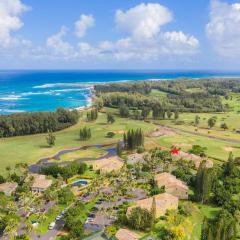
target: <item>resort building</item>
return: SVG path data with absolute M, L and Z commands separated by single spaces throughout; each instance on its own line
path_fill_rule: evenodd
M 188 193 L 189 189 L 187 185 L 182 181 L 178 179 L 174 176 L 168 173 L 164 172 L 155 176 L 155 180 L 157 183 L 158 187 L 163 187 L 165 188 L 165 192 L 173 195 L 179 198 L 180 199 L 188 199 Z
M 119 240 L 136 240 L 140 239 L 140 236 L 137 234 L 127 229 L 119 229 L 116 234 L 115 237 Z
M 99 161 L 95 161 L 93 165 L 93 170 L 100 170 L 101 175 L 102 174 L 105 174 L 113 171 L 117 171 L 121 169 L 124 164 L 122 160 L 118 157 L 109 157 L 111 158 L 106 158 Z
M 165 215 L 166 211 L 168 210 L 177 209 L 178 207 L 178 201 L 179 201 L 178 197 L 172 195 L 167 193 L 161 193 L 163 194 L 154 195 L 156 196 L 152 197 L 141 200 L 136 201 L 134 206 L 132 206 L 127 209 L 127 215 L 128 217 L 130 213 L 131 214 L 132 209 L 139 207 L 151 211 L 153 202 L 154 197 L 155 198 L 156 206 L 156 216 L 157 218 L 161 216 Z
M 52 181 L 51 179 L 47 179 L 45 175 L 35 174 L 30 174 L 28 177 L 28 181 L 32 181 L 32 185 L 31 190 L 34 192 L 39 192 L 37 193 L 43 192 L 52 185 Z
M 14 182 L 8 182 L 0 184 L 0 192 L 2 192 L 7 196 L 11 196 L 14 191 L 15 193 L 16 187 L 17 189 L 18 184 Z
M 196 169 L 198 169 L 200 165 L 200 163 L 204 160 L 201 157 L 194 154 L 186 153 L 188 152 L 179 151 L 179 153 L 177 154 L 172 154 L 173 160 L 180 160 L 182 159 L 186 160 L 191 161 L 193 162 Z M 206 167 L 208 168 L 212 168 L 213 166 L 213 162 L 210 160 L 206 160 Z

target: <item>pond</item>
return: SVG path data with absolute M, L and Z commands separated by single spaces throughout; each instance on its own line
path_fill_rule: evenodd
M 38 173 L 40 172 L 42 167 L 49 166 L 56 164 L 61 165 L 63 166 L 72 162 L 74 161 L 61 161 L 60 162 L 61 157 L 66 154 L 82 151 L 86 151 L 86 149 L 98 149 L 102 151 L 103 155 L 98 156 L 94 155 L 93 157 L 91 156 L 81 156 L 77 159 L 73 160 L 76 162 L 81 162 L 97 160 L 101 161 L 103 159 L 108 158 L 114 156 L 116 156 L 116 146 L 115 148 L 116 143 L 114 144 L 115 143 L 111 144 L 101 145 L 100 144 L 85 146 L 80 147 L 75 149 L 68 149 L 62 150 L 55 155 L 54 156 L 40 159 L 37 163 L 30 166 L 29 167 L 29 171 L 33 173 Z M 52 159 L 55 159 L 55 162 L 52 161 Z

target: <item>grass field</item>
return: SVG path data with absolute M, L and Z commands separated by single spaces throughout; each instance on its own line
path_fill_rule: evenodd
M 61 150 L 75 148 L 87 145 L 96 144 L 105 144 L 115 142 L 122 138 L 123 133 L 129 129 L 142 128 L 146 133 L 156 128 L 155 124 L 129 119 L 121 118 L 115 114 L 115 124 L 106 124 L 106 113 L 100 113 L 96 122 L 86 122 L 84 116 L 76 125 L 62 131 L 54 133 L 56 137 L 56 146 L 51 148 L 46 145 L 46 134 L 42 134 L 9 138 L 0 139 L 0 169 L 2 174 L 6 173 L 6 166 L 14 167 L 16 163 L 24 162 L 29 164 L 34 163 L 44 157 L 51 157 Z M 186 150 L 193 144 L 197 144 L 207 147 L 207 154 L 211 157 L 226 160 L 230 151 L 233 151 L 235 156 L 240 156 L 240 148 L 239 144 L 232 144 L 210 138 L 181 133 L 175 136 L 170 136 L 160 137 L 156 139 L 152 139 L 146 138 L 146 145 L 148 149 L 159 145 L 167 147 L 170 147 L 174 144 L 183 144 L 182 148 Z M 210 134 L 211 136 L 222 137 L 240 140 L 240 135 L 232 131 L 240 127 L 240 106 L 239 102 L 240 96 L 235 94 L 230 100 L 224 100 L 224 103 L 229 105 L 233 110 L 227 113 L 209 114 L 198 114 L 201 118 L 198 130 L 199 133 L 203 133 Z M 191 125 L 195 118 L 196 114 L 192 113 L 184 113 L 180 115 L 179 120 L 184 121 L 184 125 L 175 125 L 172 120 L 168 120 L 158 121 L 162 124 L 172 126 L 190 131 L 195 132 L 195 127 Z M 61 160 L 65 161 L 83 157 L 98 157 L 102 153 L 95 149 L 67 154 Z M 88 141 L 79 141 L 79 130 L 86 125 L 91 128 L 92 134 L 92 138 Z M 217 125 L 208 133 L 207 124 L 207 118 L 217 115 Z M 225 121 L 229 127 L 225 132 L 220 128 L 220 124 Z M 106 134 L 111 131 L 116 135 L 112 138 L 107 138 Z M 107 109 L 108 112 L 116 113 L 116 109 Z M 153 94 L 163 96 L 163 93 L 159 93 L 153 92 Z
M 220 208 L 207 205 L 204 205 L 198 204 L 194 206 L 196 206 L 197 207 L 196 211 L 193 212 L 191 217 L 190 218 L 190 219 L 193 224 L 193 230 L 191 238 L 191 240 L 197 240 L 201 238 L 202 225 L 204 217 L 207 217 L 208 219 L 212 219 L 216 217 L 216 216 L 220 210 Z
M 160 121 L 162 124 L 173 125 L 178 128 L 185 129 L 192 131 L 195 131 L 196 127 L 194 125 L 194 121 L 197 114 L 200 118 L 200 122 L 198 126 L 198 132 L 208 134 L 209 129 L 208 126 L 208 119 L 214 116 L 218 118 L 215 126 L 210 130 L 210 134 L 223 137 L 236 139 L 240 140 L 240 134 L 236 134 L 236 129 L 240 129 L 240 94 L 234 94 L 233 92 L 228 100 L 222 98 L 223 104 L 229 106 L 230 110 L 229 112 L 219 113 L 181 113 L 178 120 L 185 123 L 181 125 L 175 125 L 173 120 L 166 120 Z M 226 123 L 229 128 L 225 131 L 220 127 L 222 123 Z M 162 96 L 162 92 L 159 91 L 152 93 L 156 96 Z
M 240 146 L 237 144 L 230 144 L 223 141 L 221 141 L 204 137 L 199 136 L 195 136 L 191 134 L 186 134 L 180 133 L 182 134 L 177 134 L 172 136 L 168 136 L 160 137 L 156 138 L 155 141 L 164 147 L 168 147 L 168 148 L 174 145 L 180 146 L 182 150 L 186 151 L 190 149 L 192 145 L 199 145 L 207 148 L 206 152 L 208 156 L 214 158 L 219 159 L 225 162 L 228 158 L 229 152 L 231 152 L 232 151 L 235 156 L 240 156 Z
M 97 122 L 86 123 L 84 119 L 81 119 L 78 124 L 62 131 L 54 133 L 56 137 L 56 146 L 49 148 L 46 144 L 46 134 L 42 134 L 16 137 L 0 139 L 0 168 L 1 174 L 7 173 L 5 169 L 7 166 L 14 167 L 16 163 L 24 162 L 29 164 L 37 162 L 40 159 L 44 157 L 50 157 L 57 153 L 57 152 L 61 150 L 75 148 L 80 147 L 85 145 L 96 144 L 102 144 L 114 142 L 121 138 L 122 140 L 122 135 L 126 130 L 134 128 L 142 128 L 145 132 L 150 131 L 156 127 L 152 124 L 146 123 L 145 122 L 115 117 L 115 124 L 106 124 L 106 114 L 100 112 Z M 85 142 L 79 140 L 79 129 L 86 125 L 91 128 L 92 134 L 92 138 L 88 141 L 83 141 Z M 108 131 L 112 131 L 116 133 L 116 134 L 112 139 L 106 138 L 106 134 Z
M 94 158 L 98 158 L 106 154 L 107 154 L 107 152 L 106 150 L 94 147 L 90 147 L 90 148 L 78 150 L 78 151 L 67 153 L 63 154 L 60 158 L 60 160 L 57 160 L 53 159 L 52 161 L 59 162 L 72 161 L 83 158 L 90 158 L 88 157 Z

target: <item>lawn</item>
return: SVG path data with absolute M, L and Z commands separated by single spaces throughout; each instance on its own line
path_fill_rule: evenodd
M 222 98 L 223 104 L 226 105 L 227 104 L 230 108 L 230 112 L 216 113 L 180 113 L 178 121 L 183 123 L 180 125 L 175 125 L 175 121 L 166 119 L 157 121 L 161 124 L 171 126 L 177 128 L 194 132 L 197 128 L 198 133 L 201 133 L 209 135 L 223 138 L 230 139 L 240 140 L 240 134 L 236 133 L 236 129 L 240 129 L 240 94 L 231 94 L 230 98 L 227 100 L 224 98 Z M 209 129 L 208 124 L 208 119 L 214 116 L 214 117 L 218 118 L 216 124 L 212 129 Z M 200 121 L 198 127 L 195 127 L 194 124 L 195 118 L 197 115 L 200 117 Z M 224 131 L 221 127 L 221 123 L 227 123 L 228 129 Z
M 122 134 L 129 129 L 135 128 L 142 128 L 145 132 L 150 131 L 156 127 L 152 124 L 150 124 L 145 122 L 122 118 L 116 116 L 115 119 L 116 120 L 114 124 L 106 124 L 106 114 L 102 113 L 99 113 L 99 116 L 96 122 L 86 123 L 85 119 L 81 118 L 78 124 L 62 131 L 53 134 L 56 136 L 56 146 L 50 148 L 46 146 L 46 134 L 41 134 L 35 135 L 6 138 L 0 140 L 0 170 L 2 174 L 6 173 L 5 169 L 7 166 L 14 167 L 16 163 L 24 162 L 29 164 L 37 162 L 40 159 L 44 157 L 50 157 L 57 153 L 58 151 L 66 149 L 70 149 L 93 144 L 105 144 L 118 141 L 120 139 L 122 139 Z M 86 125 L 91 128 L 92 134 L 92 138 L 87 141 L 79 141 L 79 130 Z M 112 131 L 116 133 L 113 138 L 106 138 L 106 132 Z
M 199 240 L 201 235 L 202 225 L 204 217 L 211 219 L 215 218 L 218 213 L 220 210 L 220 208 L 214 207 L 213 206 L 197 204 L 196 207 L 196 211 L 193 212 L 190 218 L 190 219 L 193 224 L 193 230 L 191 238 L 191 240 Z
M 162 98 L 167 96 L 167 93 L 165 92 L 154 89 L 153 89 L 150 94 L 151 96 L 159 98 Z
M 107 152 L 106 150 L 94 147 L 90 147 L 90 148 L 83 149 L 73 152 L 64 154 L 59 158 L 61 159 L 56 161 L 58 162 L 65 161 L 72 161 L 83 158 L 90 158 L 88 157 L 94 158 L 98 158 L 106 154 L 107 154 Z
M 200 136 L 196 136 L 191 134 L 180 133 L 172 136 L 164 136 L 156 138 L 155 139 L 156 142 L 161 145 L 161 146 L 170 148 L 171 146 L 176 145 L 180 147 L 184 151 L 188 151 L 191 147 L 193 145 L 199 145 L 207 148 L 206 152 L 209 157 L 220 160 L 225 161 L 228 159 L 229 152 L 231 151 L 233 152 L 235 156 L 240 156 L 240 146 L 237 144 L 232 144 L 222 141 L 214 139 L 212 139 Z

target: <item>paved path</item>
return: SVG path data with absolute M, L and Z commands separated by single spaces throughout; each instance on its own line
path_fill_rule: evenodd
M 99 232 L 99 233 L 92 235 L 86 238 L 83 239 L 85 240 L 106 240 L 106 238 L 104 238 L 101 236 L 103 232 Z

